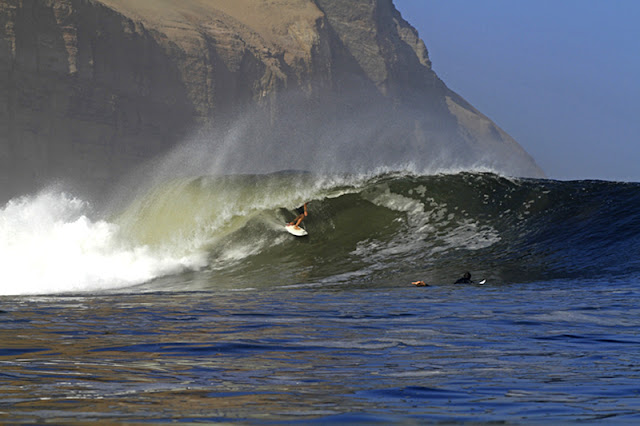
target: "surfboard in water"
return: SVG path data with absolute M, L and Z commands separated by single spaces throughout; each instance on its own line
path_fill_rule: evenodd
M 307 231 L 299 226 L 297 228 L 296 226 L 291 224 L 286 224 L 285 229 L 291 234 L 299 237 L 306 236 L 308 235 Z

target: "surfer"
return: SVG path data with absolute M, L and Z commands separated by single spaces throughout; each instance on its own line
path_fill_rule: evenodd
M 289 223 L 289 225 L 293 225 L 296 229 L 298 229 L 300 224 L 308 215 L 307 206 L 309 204 L 307 201 L 304 205 L 296 209 L 298 213 L 298 215 L 293 221 Z
M 418 281 L 416 281 L 412 282 L 412 284 L 418 287 L 428 286 L 424 281 L 420 280 Z
M 455 283 L 456 284 L 470 284 L 474 283 L 471 279 L 471 275 L 469 272 L 465 272 L 462 277 L 458 279 Z

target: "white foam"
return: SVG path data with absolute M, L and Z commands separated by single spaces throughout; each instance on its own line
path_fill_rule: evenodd
M 159 276 L 177 272 L 188 267 L 196 267 L 204 260 L 199 255 L 188 256 L 173 253 L 153 251 L 145 246 L 132 246 L 118 236 L 118 226 L 103 220 L 90 219 L 91 208 L 88 203 L 62 192 L 49 190 L 32 197 L 24 197 L 10 201 L 0 211 L 0 291 L 1 295 L 46 294 L 82 291 L 94 291 L 124 287 L 145 282 Z

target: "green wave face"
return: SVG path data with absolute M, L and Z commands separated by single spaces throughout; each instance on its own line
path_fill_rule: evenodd
M 449 283 L 469 269 L 478 278 L 487 278 L 495 282 L 515 282 L 562 278 L 602 266 L 596 256 L 580 257 L 580 264 L 567 257 L 575 248 L 571 241 L 584 224 L 566 222 L 578 213 L 588 222 L 601 220 L 597 196 L 613 191 L 600 183 L 510 179 L 491 174 L 463 173 L 451 175 L 423 176 L 403 173 L 368 176 L 320 176 L 303 173 L 282 173 L 269 175 L 246 175 L 181 179 L 156 188 L 130 205 L 116 220 L 123 240 L 134 246 L 144 245 L 158 252 L 186 258 L 199 255 L 207 260 L 195 266 L 189 266 L 180 280 L 170 279 L 150 284 L 162 287 L 170 282 L 189 289 L 241 287 L 246 288 L 298 285 L 379 285 L 402 284 L 419 279 L 434 283 Z M 303 223 L 310 234 L 300 239 L 285 232 L 284 224 L 296 217 L 295 208 L 309 201 L 309 216 Z

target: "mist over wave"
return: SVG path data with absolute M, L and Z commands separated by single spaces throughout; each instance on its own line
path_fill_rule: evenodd
M 285 93 L 280 101 L 287 106 L 277 120 L 268 109 L 246 106 L 241 113 L 221 117 L 214 128 L 206 127 L 195 131 L 167 153 L 149 161 L 120 182 L 116 197 L 126 197 L 127 188 L 141 188 L 146 191 L 168 180 L 198 176 L 272 173 L 284 170 L 302 170 L 319 175 L 348 175 L 357 176 L 376 175 L 391 171 L 403 171 L 423 175 L 469 171 L 474 172 L 491 172 L 508 176 L 541 176 L 541 172 L 530 157 L 515 143 L 478 140 L 475 144 L 466 140 L 443 124 L 443 120 L 432 117 L 423 110 L 399 105 L 392 106 L 360 91 L 342 94 L 338 103 L 312 103 L 301 93 Z M 423 121 L 429 117 L 429 127 Z
M 106 217 L 95 212 L 90 204 L 58 190 L 44 191 L 35 196 L 12 200 L 0 210 L 0 252 L 3 274 L 0 294 L 33 294 L 113 290 L 144 284 L 141 290 L 193 290 L 223 288 L 253 288 L 294 285 L 378 284 L 401 285 L 418 278 L 437 284 L 449 283 L 466 269 L 495 283 L 602 277 L 614 279 L 640 273 L 640 227 L 637 220 L 640 209 L 640 187 L 636 184 L 588 181 L 572 182 L 508 178 L 488 173 L 466 173 L 426 175 L 399 172 L 352 176 L 290 172 L 259 175 L 207 176 L 176 178 L 153 188 Z M 295 217 L 293 209 L 310 200 L 310 217 L 304 222 L 311 236 L 302 240 L 285 233 L 282 225 Z

